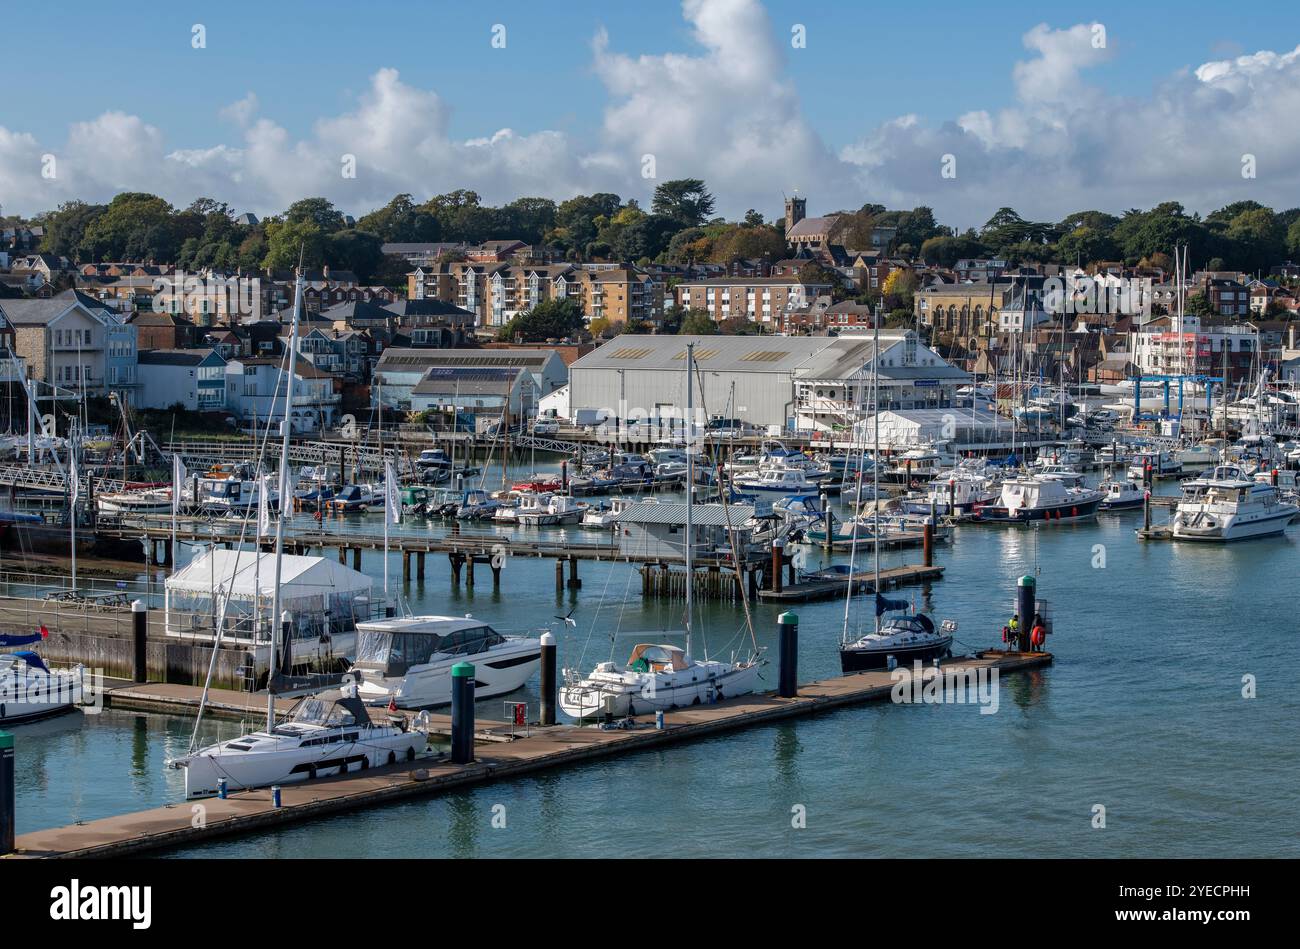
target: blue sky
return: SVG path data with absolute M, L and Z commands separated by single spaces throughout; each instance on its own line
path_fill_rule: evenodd
M 1285 55 L 1300 43 L 1300 5 L 1282 5 L 1246 17 L 1233 5 L 1015 2 L 899 4 L 730 0 L 642 3 L 259 2 L 165 4 L 149 15 L 74 0 L 60 4 L 53 24 L 48 6 L 10 4 L 0 50 L 8 75 L 34 78 L 17 84 L 0 113 L 0 202 L 28 212 L 74 193 L 103 200 L 116 187 L 173 189 L 222 188 L 221 198 L 262 211 L 274 210 L 296 181 L 317 186 L 359 212 L 393 188 L 428 194 L 464 183 L 495 199 L 550 189 L 551 197 L 595 186 L 635 195 L 651 187 L 634 172 L 644 150 L 668 159 L 673 177 L 692 172 L 711 181 L 722 210 L 734 214 L 784 188 L 800 188 L 847 207 L 868 200 L 925 202 L 963 221 L 1003 193 L 1013 198 L 1027 188 L 995 179 L 997 168 L 1038 179 L 1024 198 L 1043 213 L 1182 197 L 1195 206 L 1243 190 L 1227 171 L 1247 146 L 1282 156 L 1285 143 L 1231 145 L 1215 168 L 1185 180 L 1175 162 L 1167 191 L 1140 197 L 1161 183 L 1156 166 L 1125 181 L 1105 182 L 1099 154 L 1045 152 L 1035 138 L 1082 102 L 1092 107 L 1075 119 L 1101 123 L 1118 107 L 1149 118 L 1182 111 L 1204 91 L 1188 76 L 1202 64 L 1266 50 Z M 367 134 L 355 145 L 366 184 L 334 184 L 321 167 L 343 132 L 320 135 L 318 123 L 365 113 L 382 69 L 396 70 L 401 89 L 436 97 L 422 161 L 365 153 Z M 1034 59 L 1025 35 L 1044 22 L 1051 32 L 1099 22 L 1106 28 L 1106 56 L 1067 71 L 1068 100 L 1042 102 L 1014 76 L 1016 64 Z M 749 155 L 737 144 L 722 163 L 707 142 L 674 142 L 672 120 L 649 133 L 640 128 L 657 95 L 680 129 L 715 129 L 733 144 L 760 128 Z M 973 159 L 957 187 L 907 173 L 908 162 L 937 163 L 936 147 Z M 249 122 L 270 121 L 285 138 L 274 168 L 253 166 Z M 133 153 L 142 137 L 159 155 L 135 154 L 140 182 L 120 159 L 87 160 L 88 134 Z M 435 143 L 486 139 L 511 129 L 517 154 L 492 145 L 487 161 Z M 63 184 L 28 180 L 31 154 L 68 155 Z M 1006 109 L 1018 113 L 978 135 L 968 121 L 955 139 L 944 129 L 975 113 L 996 117 Z M 1267 117 L 1270 103 L 1253 87 L 1229 90 L 1232 110 L 1240 117 L 1244 103 Z M 640 56 L 670 77 L 675 56 L 695 57 L 672 83 L 640 80 Z M 732 58 L 760 63 L 763 77 L 729 86 Z M 244 123 L 221 111 L 250 92 L 258 104 Z M 1195 116 L 1182 114 L 1186 140 L 1170 139 L 1170 148 L 1195 146 Z M 791 49 L 789 28 L 799 22 L 807 29 L 807 49 Z M 547 150 L 546 162 L 520 169 L 522 151 Z M 207 29 L 207 49 L 191 49 L 191 26 Z M 1269 83 L 1291 83 L 1290 64 L 1269 71 Z M 311 172 L 296 176 L 282 167 L 294 153 Z M 491 48 L 491 29 L 506 26 L 506 49 Z M 592 43 L 602 29 L 609 36 L 602 64 Z M 71 127 L 121 113 L 76 137 Z M 901 116 L 913 116 L 907 135 L 889 129 Z M 1285 184 L 1275 163 L 1271 185 L 1281 200 Z M 722 10 L 701 37 L 701 18 Z M 755 112 L 755 100 L 780 103 Z

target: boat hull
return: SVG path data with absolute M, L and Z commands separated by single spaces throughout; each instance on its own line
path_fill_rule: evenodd
M 1004 506 L 984 506 L 976 511 L 976 519 L 981 522 L 996 523 L 1029 523 L 1038 521 L 1056 523 L 1065 523 L 1081 521 L 1090 519 L 1096 515 L 1101 503 L 1101 498 L 1082 502 L 1073 501 L 1029 509 L 1021 508 L 1012 513 Z
M 1281 534 L 1296 515 L 1294 511 L 1283 511 L 1266 515 L 1262 515 L 1246 520 L 1235 519 L 1225 527 L 1216 523 L 1216 527 L 1185 526 L 1176 522 L 1172 528 L 1171 535 L 1175 540 L 1211 543 L 1224 543 L 1262 538 Z
M 559 689 L 559 705 L 565 713 L 577 719 L 594 719 L 608 714 L 614 718 L 622 718 L 659 710 L 669 710 L 703 704 L 707 704 L 756 691 L 760 682 L 759 665 L 753 664 L 734 668 L 722 674 L 666 688 L 661 687 L 649 692 L 635 687 L 587 686 L 566 686 Z
M 856 649 L 852 646 L 840 646 L 841 669 L 844 674 L 866 671 L 881 670 L 888 668 L 888 659 L 892 656 L 900 666 L 916 660 L 925 662 L 935 658 L 942 658 L 951 652 L 952 637 L 945 636 L 933 642 L 915 646 L 870 648 Z

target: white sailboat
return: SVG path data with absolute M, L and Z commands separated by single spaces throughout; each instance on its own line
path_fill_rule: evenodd
M 599 663 L 592 672 L 582 677 L 574 670 L 564 670 L 566 684 L 559 691 L 559 703 L 564 712 L 580 720 L 601 716 L 620 717 L 711 702 L 751 693 L 758 688 L 760 664 L 756 646 L 750 657 L 739 661 L 697 660 L 691 655 L 693 626 L 693 532 L 694 454 L 687 455 L 684 556 L 687 579 L 685 586 L 685 648 L 672 644 L 640 643 L 634 647 L 625 665 L 610 661 Z M 694 370 L 693 344 L 687 344 L 687 386 L 686 410 L 688 439 L 694 436 L 693 376 Z
M 405 717 L 388 723 L 372 722 L 359 696 L 354 678 L 337 691 L 324 691 L 320 686 L 296 688 L 290 677 L 292 670 L 290 615 L 279 613 L 284 551 L 284 517 L 276 519 L 274 577 L 271 614 L 274 618 L 268 681 L 266 728 L 230 741 L 218 742 L 196 750 L 197 737 L 229 600 L 224 596 L 213 655 L 188 755 L 168 762 L 171 767 L 185 769 L 186 799 L 216 794 L 220 778 L 233 790 L 304 781 L 325 774 L 413 760 L 427 743 L 427 733 L 409 728 Z M 294 375 L 303 293 L 301 266 L 296 279 L 292 324 L 288 350 L 279 486 L 279 497 L 288 495 L 291 418 L 294 393 Z M 277 695 L 301 695 L 285 721 L 277 724 L 275 703 Z

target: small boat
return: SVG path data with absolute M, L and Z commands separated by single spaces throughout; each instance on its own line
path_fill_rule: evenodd
M 577 524 L 581 519 L 586 506 L 570 496 L 557 494 L 548 496 L 544 504 L 538 503 L 525 507 L 521 505 L 516 514 L 516 521 L 524 526 L 559 526 Z
M 749 494 L 786 496 L 791 495 L 800 495 L 818 491 L 819 487 L 817 482 L 809 480 L 806 473 L 798 468 L 774 467 L 760 468 L 757 473 L 736 475 L 733 479 L 734 486 L 739 490 Z
M 1146 489 L 1140 480 L 1129 479 L 1115 479 L 1103 481 L 1097 489 L 1101 491 L 1106 495 L 1099 506 L 1099 510 L 1106 511 L 1126 510 L 1143 506 L 1146 495 Z
M 588 505 L 584 512 L 580 523 L 582 527 L 594 529 L 609 530 L 613 528 L 617 516 L 633 504 L 642 504 L 659 503 L 658 498 L 650 498 L 632 499 L 621 497 L 615 497 L 606 502 Z
M 101 494 L 97 495 L 95 499 L 98 512 L 104 515 L 127 515 L 170 514 L 172 509 L 172 489 L 169 487 L 143 490 L 131 490 Z
M 1209 439 L 1198 444 L 1181 449 L 1176 454 L 1177 461 L 1185 468 L 1195 467 L 1200 468 L 1211 467 L 1221 462 L 1224 443 L 1222 439 Z
M 929 617 L 921 613 L 883 618 L 878 623 L 877 628 L 853 641 L 841 643 L 839 651 L 842 672 L 846 674 L 888 668 L 891 657 L 900 666 L 916 661 L 925 661 L 950 657 L 953 637 L 944 624 L 945 629 L 936 629 Z M 909 609 L 906 601 L 884 599 L 878 592 L 875 596 L 877 619 L 887 612 Z
M 30 651 L 0 654 L 0 726 L 10 726 L 54 716 L 71 710 L 82 702 L 84 669 L 79 665 L 67 670 L 51 671 L 37 653 Z M 10 645 L 35 641 L 42 637 L 16 637 L 0 636 L 0 645 Z
M 372 721 L 353 684 L 340 690 L 305 696 L 294 705 L 283 722 L 266 731 L 253 732 L 233 740 L 215 743 L 168 763 L 172 767 L 185 769 L 186 799 L 208 796 L 218 793 L 218 778 L 225 778 L 229 791 L 300 782 L 321 777 L 413 760 L 427 746 L 427 733 L 408 727 L 405 718 L 384 723 Z
M 559 478 L 552 475 L 544 475 L 534 474 L 512 485 L 511 490 L 516 492 L 536 494 L 561 491 L 563 487 Z
M 1034 521 L 1067 522 L 1086 520 L 1095 516 L 1104 497 L 1101 491 L 1078 487 L 1069 487 L 1060 481 L 1036 476 L 1023 476 L 1004 481 L 999 504 L 981 506 L 975 510 L 975 519 L 984 522 L 1025 523 Z
M 1182 464 L 1172 452 L 1163 449 L 1137 451 L 1132 457 L 1127 473 L 1130 478 L 1141 480 L 1148 476 L 1154 479 L 1176 477 L 1182 473 Z
M 365 513 L 373 506 L 382 505 L 383 501 L 382 493 L 376 494 L 370 486 L 357 484 L 343 486 L 335 495 L 325 502 L 327 508 L 336 513 Z
M 475 696 L 480 699 L 506 694 L 522 687 L 540 665 L 540 639 L 504 636 L 475 618 L 432 615 L 378 620 L 358 624 L 357 657 L 353 669 L 362 677 L 356 692 L 365 704 L 387 706 L 390 702 L 400 709 L 422 709 L 451 702 L 451 669 L 455 664 L 469 659 L 475 665 Z
M 496 511 L 501 505 L 500 501 L 488 495 L 486 491 L 479 489 L 474 489 L 465 492 L 455 512 L 455 517 L 459 520 L 483 520 L 492 518 Z
M 229 477 L 223 478 L 205 478 L 199 478 L 199 488 L 201 492 L 198 503 L 200 510 L 207 514 L 222 515 L 244 515 L 257 510 L 261 488 L 259 482 L 253 479 Z M 278 494 L 274 489 L 268 489 L 268 500 L 272 511 L 279 509 Z
M 977 506 L 994 502 L 998 496 L 995 483 L 991 478 L 982 475 L 968 474 L 958 467 L 946 477 L 937 478 L 929 482 L 923 494 L 910 496 L 900 501 L 904 513 L 925 515 L 932 511 L 939 516 L 968 514 Z
M 621 718 L 660 709 L 666 710 L 713 702 L 753 692 L 758 688 L 760 663 L 753 661 L 690 660 L 682 648 L 674 645 L 643 643 L 634 647 L 627 662 L 621 665 L 611 661 L 599 663 L 592 672 L 580 679 L 573 670 L 565 670 L 566 684 L 559 689 L 559 705 L 566 713 L 578 719 L 588 719 L 605 715 Z

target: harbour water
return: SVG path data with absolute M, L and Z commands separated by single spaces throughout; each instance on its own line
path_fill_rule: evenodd
M 956 619 L 962 649 L 995 646 L 1013 607 L 1015 578 L 1033 572 L 1054 613 L 1053 667 L 1001 680 L 997 713 L 981 715 L 979 705 L 870 705 L 342 816 L 187 850 L 181 856 L 465 857 L 726 856 L 1300 856 L 1294 816 L 1300 794 L 1289 779 L 1300 759 L 1293 735 L 1300 705 L 1287 664 L 1298 637 L 1287 598 L 1300 561 L 1295 529 L 1280 538 L 1222 546 L 1139 542 L 1132 533 L 1142 514 L 1102 515 L 1095 524 L 1029 527 L 958 526 L 952 545 L 935 548 L 946 577 L 931 588 L 899 591 L 937 619 Z M 181 801 L 182 776 L 162 764 L 189 743 L 189 719 L 111 711 L 18 728 L 18 831 L 30 830 Z M 471 613 L 506 633 L 552 628 L 560 639 L 560 664 L 585 669 L 606 658 L 625 659 L 633 643 L 681 629 L 681 603 L 641 602 L 639 577 L 628 563 L 581 563 L 582 590 L 556 595 L 552 560 L 515 557 L 507 562 L 499 592 L 482 579 L 474 591 L 453 588 L 445 558 L 431 557 L 424 584 L 412 582 L 405 596 L 414 612 Z M 845 604 L 838 600 L 799 606 L 801 680 L 834 675 Z M 696 621 L 713 654 L 726 654 L 747 636 L 739 604 L 704 603 Z M 777 608 L 754 606 L 758 637 L 774 661 Z M 919 550 L 881 554 L 884 566 L 919 559 Z M 233 735 L 239 724 L 212 722 L 206 736 Z M 504 717 L 500 698 L 481 703 L 483 717 Z M 1257 698 L 1243 698 L 1245 676 L 1256 677 Z M 379 557 L 366 554 L 364 570 L 380 577 Z M 574 608 L 575 629 L 553 620 Z M 871 623 L 870 610 L 854 608 L 854 622 Z M 536 714 L 536 678 L 524 691 Z M 394 555 L 389 573 L 400 586 L 400 558 Z M 821 563 L 821 552 L 807 547 L 809 568 Z M 1105 808 L 1105 828 L 1095 827 L 1098 804 Z M 775 687 L 774 663 L 764 685 Z

